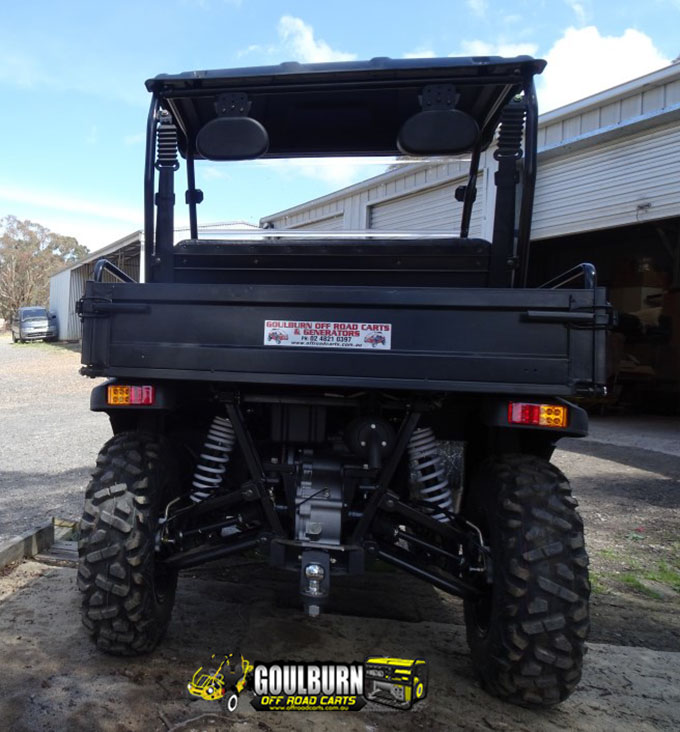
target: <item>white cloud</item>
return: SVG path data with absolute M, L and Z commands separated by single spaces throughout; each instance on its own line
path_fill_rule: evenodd
M 536 55 L 538 48 L 536 44 L 527 42 L 523 43 L 507 43 L 503 42 L 491 43 L 480 40 L 472 40 L 461 42 L 461 51 L 462 55 L 477 56 L 499 56 L 512 57 L 520 55 Z
M 246 48 L 240 49 L 236 52 L 236 56 L 239 58 L 252 54 L 263 54 L 270 55 L 276 52 L 276 48 L 273 46 L 266 47 L 259 44 L 249 44 Z
M 336 187 L 344 187 L 379 174 L 394 160 L 384 157 L 368 158 L 318 158 L 274 159 L 257 161 L 259 165 L 266 166 L 288 180 L 303 178 L 318 180 Z
M 6 83 L 12 84 L 22 88 L 30 88 L 42 84 L 50 83 L 51 79 L 44 71 L 36 58 L 27 52 L 17 49 L 9 49 L 5 47 L 0 58 L 0 80 Z
M 575 14 L 577 17 L 578 21 L 581 25 L 585 24 L 586 20 L 586 11 L 584 5 L 576 0 L 564 0 L 567 4 Z
M 53 215 L 48 213 L 40 216 L 39 222 L 51 230 L 65 235 L 74 236 L 80 244 L 86 246 L 89 250 L 94 251 L 114 242 L 142 228 L 141 221 L 133 226 L 114 221 L 108 221 L 78 216 L 71 217 L 60 215 Z
M 277 30 L 284 49 L 293 55 L 294 60 L 311 63 L 352 60 L 356 58 L 355 54 L 334 50 L 324 40 L 315 38 L 314 29 L 300 18 L 284 15 L 279 21 Z
M 33 189 L 22 188 L 9 184 L 0 183 L 0 201 L 8 201 L 12 203 L 29 205 L 39 208 L 72 213 L 92 217 L 123 222 L 134 227 L 140 224 L 142 213 L 141 208 L 111 205 L 92 200 L 78 199 L 67 195 Z
M 135 225 L 114 220 L 59 212 L 51 209 L 13 203 L 10 213 L 20 219 L 27 219 L 39 224 L 58 234 L 75 237 L 79 243 L 91 250 L 95 250 L 107 245 L 142 228 L 141 218 Z
M 488 8 L 488 4 L 487 0 L 466 0 L 466 3 L 469 9 L 477 16 L 482 17 L 485 15 Z
M 628 29 L 620 36 L 603 36 L 595 26 L 589 26 L 581 29 L 568 28 L 547 54 L 548 67 L 537 81 L 540 111 L 544 112 L 570 103 L 646 74 L 671 63 L 654 45 L 652 39 L 640 31 Z
M 44 88 L 65 93 L 77 92 L 100 97 L 115 98 L 133 106 L 147 105 L 147 93 L 139 82 L 139 78 L 123 72 L 108 77 L 106 85 L 101 83 L 101 69 L 98 58 L 83 56 L 78 65 L 74 65 L 59 45 L 53 46 L 36 43 L 37 49 L 28 51 L 19 47 L 20 42 L 19 38 L 0 38 L 0 82 L 11 86 L 32 90 Z
M 237 51 L 237 57 L 241 58 L 252 54 L 290 61 L 297 61 L 305 63 L 314 63 L 353 60 L 357 58 L 355 54 L 333 49 L 326 41 L 316 38 L 314 28 L 296 16 L 284 15 L 280 19 L 277 25 L 277 31 L 279 38 L 279 43 L 266 45 L 260 44 L 251 44 L 244 48 Z

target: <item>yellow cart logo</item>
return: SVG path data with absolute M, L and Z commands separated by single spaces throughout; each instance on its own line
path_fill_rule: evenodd
M 237 708 L 239 696 L 245 688 L 249 677 L 253 670 L 253 664 L 241 655 L 239 660 L 232 654 L 227 654 L 214 672 L 210 673 L 204 672 L 202 665 L 197 669 L 187 687 L 189 692 L 193 695 L 208 701 L 220 701 L 226 698 L 227 707 L 229 711 L 233 711 Z

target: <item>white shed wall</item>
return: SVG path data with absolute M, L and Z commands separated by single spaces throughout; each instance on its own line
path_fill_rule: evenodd
M 304 230 L 327 231 L 338 231 L 343 229 L 343 221 L 344 217 L 342 213 L 334 216 L 313 220 L 306 223 L 295 226 L 294 229 Z
M 532 239 L 540 239 L 607 228 L 680 215 L 680 126 L 674 123 L 655 130 L 648 131 L 539 163 L 532 231 Z
M 68 314 L 69 302 L 70 280 L 71 270 L 63 270 L 50 278 L 50 284 L 49 307 L 57 316 L 58 334 L 57 336 L 58 340 L 66 340 L 68 329 Z
M 454 199 L 455 189 L 467 182 L 467 178 L 459 178 L 440 186 L 415 193 L 398 196 L 369 206 L 369 228 L 393 231 L 405 231 L 412 230 L 449 232 L 454 233 L 459 231 L 462 213 L 462 204 Z M 470 236 L 477 237 L 482 236 L 482 225 L 484 214 L 484 176 L 480 174 L 477 184 L 477 195 L 470 226 Z

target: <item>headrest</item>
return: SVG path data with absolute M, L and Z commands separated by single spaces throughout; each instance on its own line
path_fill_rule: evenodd
M 475 118 L 460 110 L 450 109 L 436 109 L 419 112 L 410 117 L 402 126 L 397 137 L 397 146 L 401 152 L 414 155 L 443 154 L 457 154 L 469 151 L 475 146 L 479 137 L 479 128 Z
M 210 121 L 199 130 L 196 139 L 196 147 L 198 152 L 203 158 L 216 161 L 233 160 L 244 160 L 258 158 L 268 150 L 269 144 L 269 137 L 267 131 L 260 122 L 252 118 L 243 116 L 217 117 Z

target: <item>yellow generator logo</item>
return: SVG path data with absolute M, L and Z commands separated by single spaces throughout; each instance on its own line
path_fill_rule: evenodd
M 411 659 L 370 657 L 365 660 L 364 667 L 364 695 L 367 700 L 403 709 L 408 709 L 417 701 L 423 700 L 427 696 L 428 680 L 428 668 L 425 659 Z

